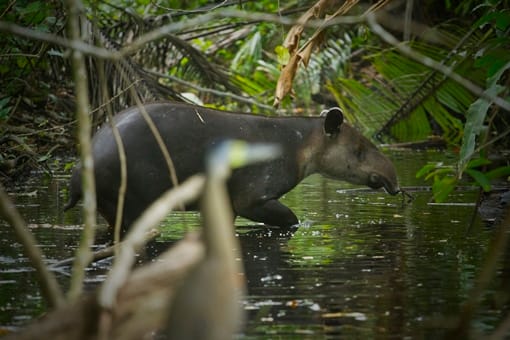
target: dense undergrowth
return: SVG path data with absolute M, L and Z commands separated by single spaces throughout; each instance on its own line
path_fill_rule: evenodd
M 481 4 L 475 1 L 465 0 L 456 5 L 439 1 L 426 1 L 410 9 L 403 5 L 387 5 L 389 17 L 378 18 L 388 32 L 400 40 L 399 45 L 388 44 L 364 19 L 354 25 L 334 25 L 317 35 L 318 28 L 303 28 L 301 46 L 313 40 L 318 47 L 307 54 L 307 64 L 298 64 L 290 78 L 293 92 L 281 100 L 279 109 L 272 108 L 282 69 L 288 61 L 288 49 L 284 42 L 286 27 L 278 23 L 256 19 L 221 17 L 179 30 L 142 46 L 119 61 L 88 56 L 89 89 L 93 124 L 96 128 L 107 120 L 107 116 L 135 103 L 135 95 L 143 101 L 164 100 L 185 100 L 217 108 L 265 114 L 317 114 L 325 106 L 339 105 L 351 123 L 373 138 L 388 143 L 412 143 L 440 139 L 442 145 L 459 151 L 459 160 L 452 164 L 427 164 L 417 175 L 431 180 L 436 200 L 443 201 L 463 177 L 476 183 L 484 190 L 490 190 L 490 182 L 496 178 L 505 179 L 510 173 L 508 160 L 510 122 L 508 111 L 475 94 L 446 74 L 423 64 L 426 58 L 444 66 L 492 96 L 509 97 L 510 37 L 510 14 L 507 1 L 487 1 Z M 65 38 L 66 14 L 61 1 L 19 1 L 9 2 L 0 13 L 0 21 L 31 29 L 29 35 L 1 34 L 0 40 L 3 50 L 0 59 L 0 176 L 5 183 L 18 180 L 35 168 L 43 168 L 54 155 L 75 153 L 75 104 L 67 48 L 57 41 L 41 40 L 37 33 L 51 33 L 56 39 Z M 227 2 L 217 4 L 206 1 L 178 2 L 119 1 L 113 2 L 84 2 L 84 35 L 89 43 L 115 51 L 131 43 L 144 34 L 165 25 L 199 19 L 205 14 L 226 9 L 242 9 L 249 13 L 271 13 L 283 18 L 298 18 L 314 4 L 277 4 L 270 1 Z M 335 2 L 321 2 L 319 16 L 336 11 Z M 348 14 L 360 14 L 369 12 L 368 5 L 359 2 Z M 401 46 L 409 47 L 424 59 L 415 59 L 402 52 Z

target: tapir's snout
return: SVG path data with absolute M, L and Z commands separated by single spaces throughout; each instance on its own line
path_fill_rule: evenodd
M 397 179 L 395 175 L 389 177 L 376 173 L 372 173 L 369 177 L 369 181 L 368 186 L 374 189 L 384 188 L 387 193 L 393 195 L 399 194 L 400 190 Z

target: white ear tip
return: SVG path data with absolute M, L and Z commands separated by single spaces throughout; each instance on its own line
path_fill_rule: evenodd
M 342 115 L 343 113 L 343 112 L 341 108 L 337 107 L 330 107 L 332 108 L 325 109 L 321 111 L 320 115 L 321 117 L 325 116 L 330 112 L 336 110 L 340 112 Z

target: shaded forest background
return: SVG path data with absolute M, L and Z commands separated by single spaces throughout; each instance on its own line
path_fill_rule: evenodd
M 82 11 L 82 37 L 89 44 L 81 47 L 87 57 L 90 109 L 94 129 L 106 121 L 108 116 L 136 103 L 136 97 L 143 101 L 165 100 L 186 101 L 222 109 L 273 115 L 315 115 L 327 106 L 340 106 L 350 122 L 377 141 L 409 146 L 429 145 L 452 148 L 460 153 L 458 161 L 451 164 L 427 164 L 418 175 L 433 180 L 436 200 L 443 200 L 464 175 L 488 191 L 494 178 L 504 178 L 510 174 L 507 164 L 509 123 L 508 109 L 510 53 L 508 1 L 373 1 L 221 1 L 119 1 L 85 1 Z M 75 100 L 66 31 L 67 14 L 62 1 L 4 0 L 0 10 L 0 47 L 0 174 L 3 182 L 16 181 L 36 169 L 48 169 L 56 155 L 76 154 Z M 139 45 L 140 39 L 159 31 L 159 38 Z M 308 26 L 294 26 L 299 20 Z

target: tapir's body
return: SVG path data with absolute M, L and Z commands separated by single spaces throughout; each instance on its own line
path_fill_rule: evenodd
M 145 109 L 158 129 L 171 157 L 179 182 L 204 170 L 205 153 L 213 144 L 226 139 L 241 139 L 251 142 L 265 142 L 281 144 L 283 156 L 275 160 L 234 171 L 228 184 L 234 215 L 276 226 L 288 226 L 298 223 L 298 219 L 291 210 L 277 200 L 289 191 L 308 175 L 318 173 L 338 179 L 375 188 L 383 187 L 393 195 L 399 191 L 395 170 L 391 162 L 367 139 L 348 124 L 342 123 L 343 117 L 339 109 L 331 109 L 325 117 L 296 117 L 278 118 L 226 112 L 191 105 L 174 103 L 156 103 L 144 105 Z M 127 180 L 122 227 L 124 232 L 146 208 L 165 191 L 173 186 L 167 164 L 153 134 L 136 106 L 116 115 L 114 122 L 122 137 L 127 161 Z M 93 153 L 96 182 L 97 205 L 99 211 L 112 226 L 115 221 L 117 200 L 121 177 L 118 149 L 110 126 L 106 125 L 93 137 Z M 72 177 L 70 192 L 71 197 L 66 209 L 74 206 L 81 196 L 80 168 L 76 167 Z M 193 209 L 197 206 L 193 204 L 187 209 Z

